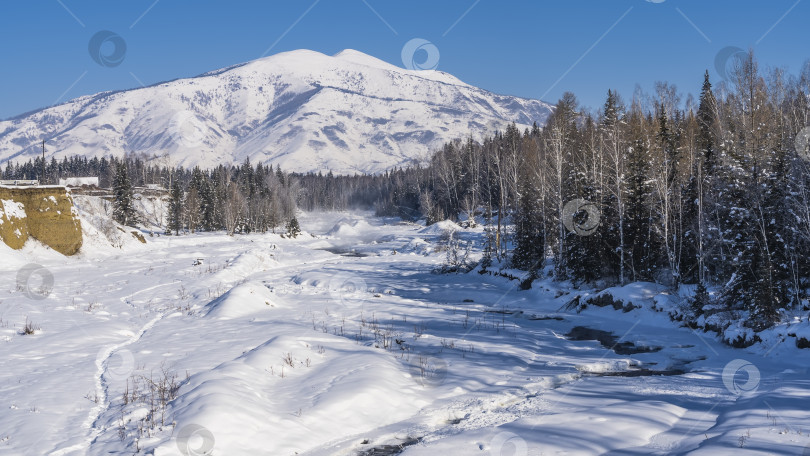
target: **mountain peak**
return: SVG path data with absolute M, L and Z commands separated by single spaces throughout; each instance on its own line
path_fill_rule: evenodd
M 335 54 L 333 57 L 344 61 L 376 68 L 388 70 L 401 70 L 401 68 L 357 50 L 351 49 L 346 49 Z
M 332 170 L 335 174 L 376 173 L 424 159 L 445 143 L 460 138 L 480 138 L 513 122 L 524 128 L 535 122 L 542 125 L 553 108 L 542 101 L 497 95 L 466 84 L 442 71 L 419 71 L 403 69 L 356 50 L 347 49 L 332 56 L 309 50 L 290 51 L 192 77 L 102 96 L 84 96 L 62 104 L 0 122 L 0 162 L 23 161 L 39 156 L 41 139 L 46 139 L 48 159 L 77 155 L 95 157 L 135 153 L 163 157 L 169 165 L 212 167 L 249 160 L 277 165 L 288 171 L 304 172 Z

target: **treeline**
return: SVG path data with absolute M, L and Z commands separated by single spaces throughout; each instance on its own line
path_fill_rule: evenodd
M 168 190 L 169 202 L 169 214 L 166 223 L 167 230 L 176 234 L 188 231 L 225 231 L 229 234 L 257 232 L 265 232 L 281 226 L 286 227 L 295 215 L 296 203 L 300 190 L 299 178 L 271 166 L 260 164 L 253 166 L 248 160 L 240 166 L 219 166 L 212 170 L 176 168 L 155 164 L 160 159 L 135 155 L 122 158 L 111 157 L 89 158 L 75 156 L 58 161 L 53 159 L 44 166 L 41 157 L 22 164 L 8 163 L 1 174 L 4 179 L 38 179 L 44 184 L 57 183 L 59 178 L 90 176 L 99 177 L 99 187 L 111 189 L 114 203 L 113 217 L 120 223 L 133 226 L 139 222 L 134 200 L 135 188 L 155 185 Z
M 168 230 L 177 233 L 183 230 L 198 231 L 212 231 L 225 230 L 230 236 L 235 233 L 266 232 L 287 223 L 295 217 L 296 204 L 295 202 L 299 187 L 297 181 L 279 169 L 274 172 L 272 168 L 261 164 L 254 167 L 247 161 L 237 168 L 220 166 L 209 172 L 194 167 L 187 182 L 174 180 L 170 186 L 169 211 L 167 225 Z
M 752 52 L 747 55 L 715 93 L 707 71 L 698 102 L 683 102 L 674 86 L 658 83 L 654 95 L 635 94 L 629 104 L 611 90 L 602 109 L 594 115 L 583 111 L 572 93 L 563 95 L 545 126 L 520 132 L 514 125 L 479 144 L 471 140 L 444 145 L 427 169 L 395 173 L 388 182 L 392 187 L 379 201 L 380 212 L 405 214 L 418 208 L 429 221 L 482 213 L 489 220 L 485 263 L 497 258 L 537 276 L 550 257 L 556 278 L 581 282 L 619 284 L 642 280 L 672 285 L 698 284 L 690 318 L 692 322 L 720 311 L 732 311 L 755 331 L 768 327 L 778 320 L 782 310 L 805 305 L 810 274 L 810 174 L 808 170 L 810 122 L 810 62 L 797 77 L 776 69 L 763 75 Z M 502 222 L 509 216 L 514 230 L 507 233 Z M 720 291 L 710 299 L 706 288 L 711 286 Z
M 418 198 L 410 200 L 399 195 L 404 183 L 414 181 L 412 176 L 425 174 L 427 170 L 416 168 L 389 171 L 379 175 L 336 176 L 332 173 L 285 173 L 279 168 L 261 164 L 253 166 L 247 161 L 239 166 L 219 166 L 211 171 L 198 168 L 172 167 L 160 163 L 166 158 L 133 154 L 122 158 L 73 156 L 59 160 L 38 158 L 23 163 L 8 162 L 4 168 L 0 167 L 0 176 L 5 180 L 38 180 L 44 184 L 57 184 L 60 179 L 72 177 L 99 177 L 99 187 L 115 190 L 119 201 L 125 195 L 134 193 L 134 188 L 155 185 L 170 191 L 172 219 L 166 221 L 173 232 L 226 230 L 230 233 L 266 231 L 289 221 L 297 208 L 308 211 L 382 208 L 377 212 L 411 218 L 420 217 Z M 127 224 L 135 223 L 129 210 L 123 210 L 127 215 L 118 216 L 118 221 Z
M 243 165 L 236 167 L 221 166 L 209 171 L 196 167 L 190 171 L 180 168 L 161 180 L 168 182 L 168 214 L 166 222 L 166 232 L 177 234 L 189 231 L 224 231 L 231 236 L 235 233 L 266 232 L 281 226 L 298 225 L 295 219 L 296 199 L 299 189 L 297 179 L 277 169 L 260 164 L 253 167 L 247 160 Z M 131 225 L 138 222 L 137 215 L 132 202 L 134 192 L 126 162 L 117 164 L 113 185 L 114 215 L 119 223 Z
M 71 156 L 59 161 L 54 158 L 50 160 L 44 160 L 40 157 L 23 163 L 9 161 L 0 173 L 3 180 L 39 180 L 42 185 L 57 185 L 60 179 L 72 177 L 99 177 L 99 187 L 106 188 L 111 188 L 114 180 L 118 165 L 122 163 L 130 170 L 131 183 L 136 186 L 144 186 L 148 184 L 161 184 L 165 182 L 177 171 L 169 167 L 150 164 L 155 160 L 149 157 L 133 156 L 120 159 L 113 157 L 94 157 L 89 159 L 83 156 Z M 182 173 L 186 171 L 179 169 Z

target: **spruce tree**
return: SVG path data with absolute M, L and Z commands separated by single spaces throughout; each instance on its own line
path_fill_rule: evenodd
M 582 233 L 566 231 L 566 244 L 568 274 L 572 279 L 587 282 L 592 282 L 602 277 L 602 263 L 601 259 L 602 241 L 602 235 L 605 230 L 601 219 L 603 214 L 599 210 L 600 224 L 592 233 Z M 599 202 L 597 190 L 595 186 L 583 172 L 576 172 L 574 178 L 573 186 L 576 190 L 575 198 L 590 202 L 598 208 Z M 584 210 L 570 215 L 574 217 L 573 223 L 593 222 L 582 218 L 591 217 L 595 214 L 587 214 Z
M 755 289 L 754 284 L 758 284 L 758 275 L 760 271 L 756 214 L 752 209 L 757 207 L 759 203 L 751 200 L 759 198 L 757 186 L 751 182 L 744 159 L 737 151 L 727 150 L 722 164 L 717 165 L 717 181 L 713 187 L 719 193 L 714 202 L 717 220 L 718 246 L 725 256 L 721 261 L 711 253 L 706 262 L 709 270 L 719 283 L 724 284 L 722 301 L 727 310 L 741 311 L 755 301 Z
M 133 189 L 128 175 L 126 163 L 117 163 L 115 173 L 113 189 L 114 193 L 113 210 L 113 217 L 115 221 L 123 225 L 130 226 L 137 223 L 137 215 L 134 206 L 134 196 Z
M 710 304 L 711 300 L 708 291 L 702 282 L 698 282 L 696 288 L 694 297 L 690 300 L 691 314 L 692 312 L 691 318 L 694 322 L 699 317 L 704 314 L 705 307 Z
M 542 229 L 542 215 L 540 209 L 540 199 L 536 187 L 533 183 L 527 166 L 523 166 L 520 174 L 519 183 L 520 194 L 519 203 L 515 217 L 515 247 L 512 258 L 512 263 L 514 267 L 530 272 L 532 278 L 537 277 L 537 271 L 543 267 L 545 241 Z
M 216 203 L 215 200 L 215 194 L 211 182 L 207 177 L 203 177 L 199 187 L 200 210 L 200 224 L 203 230 L 208 231 L 213 231 L 219 228 L 215 216 Z
M 791 253 L 793 243 L 792 227 L 796 218 L 790 214 L 789 195 L 789 182 L 787 176 L 786 152 L 784 148 L 777 148 L 769 154 L 769 169 L 765 180 L 763 201 L 758 221 L 758 250 L 760 258 L 755 294 L 747 307 L 751 314 L 751 326 L 758 329 L 767 328 L 777 321 L 780 309 L 790 307 L 797 299 L 793 296 L 793 275 L 794 266 Z
M 294 215 L 289 221 L 286 226 L 287 232 L 287 236 L 295 238 L 301 233 L 299 223 Z
M 609 90 L 603 111 L 600 127 L 602 134 L 602 154 L 607 162 L 605 190 L 602 196 L 601 213 L 601 220 L 599 236 L 601 243 L 601 254 L 603 277 L 617 280 L 622 285 L 626 279 L 626 243 L 627 237 L 625 232 L 626 203 L 624 199 L 626 191 L 624 179 L 625 151 L 626 144 L 623 139 L 624 117 L 624 107 L 618 94 L 614 91 Z
M 653 276 L 653 270 L 656 263 L 654 241 L 651 236 L 652 214 L 648 200 L 651 190 L 648 181 L 650 156 L 645 141 L 638 137 L 633 142 L 628 159 L 628 169 L 629 173 L 627 195 L 625 236 L 627 240 L 627 254 L 624 259 L 628 262 L 633 281 L 651 280 Z
M 697 156 L 692 166 L 690 179 L 683 192 L 684 210 L 684 219 L 683 224 L 685 228 L 679 267 L 681 282 L 686 283 L 698 283 L 707 281 L 707 270 L 714 273 L 713 265 L 719 260 L 720 248 L 717 228 L 715 224 L 717 214 L 716 197 L 719 191 L 717 176 L 718 166 L 715 145 L 717 103 L 713 93 L 708 71 L 705 72 L 696 119 L 698 129 L 697 140 Z
M 183 198 L 183 193 L 178 178 L 173 180 L 170 191 L 169 210 L 167 229 L 167 233 L 175 232 L 175 235 L 179 235 L 179 231 L 183 228 L 183 209 L 184 205 Z

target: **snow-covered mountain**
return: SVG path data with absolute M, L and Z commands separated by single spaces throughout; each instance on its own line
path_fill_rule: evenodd
M 80 97 L 60 105 L 0 121 L 0 161 L 26 161 L 41 153 L 40 140 L 47 139 L 46 156 L 60 158 L 71 155 L 104 156 L 137 153 L 167 157 L 167 164 L 208 167 L 245 161 L 271 163 L 290 171 L 332 171 L 340 174 L 373 173 L 426 158 L 446 141 L 470 136 L 481 138 L 513 121 L 524 127 L 544 123 L 553 107 L 541 101 L 495 94 L 469 85 L 444 72 L 406 70 L 351 49 L 332 56 L 300 49 L 184 79 L 180 79 L 143 88 Z

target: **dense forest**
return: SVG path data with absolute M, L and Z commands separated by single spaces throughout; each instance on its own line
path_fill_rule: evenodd
M 154 186 L 168 190 L 170 215 L 166 221 L 167 230 L 178 234 L 185 231 L 215 231 L 224 230 L 229 234 L 269 231 L 288 222 L 294 217 L 297 195 L 302 194 L 297 178 L 272 167 L 259 164 L 254 167 L 248 161 L 240 166 L 220 166 L 212 170 L 190 169 L 157 165 L 158 159 L 134 155 L 123 158 L 110 157 L 92 158 L 73 156 L 62 161 L 52 160 L 44 165 L 41 158 L 20 165 L 9 163 L 2 173 L 2 179 L 36 179 L 45 184 L 56 184 L 61 178 L 87 176 L 99 177 L 99 187 L 112 189 L 115 203 L 114 215 L 117 221 L 126 225 L 135 225 L 139 222 L 132 201 L 138 187 Z
M 780 69 L 761 71 L 751 52 L 715 90 L 706 72 L 699 99 L 684 98 L 673 85 L 657 82 L 654 94 L 635 93 L 627 103 L 615 91 L 608 91 L 604 107 L 594 114 L 582 109 L 572 93 L 562 95 L 546 125 L 521 131 L 514 125 L 479 142 L 468 139 L 446 144 L 428 163 L 373 176 L 336 176 L 329 174 L 288 174 L 264 165 L 221 166 L 213 170 L 187 169 L 153 165 L 148 157 L 71 159 L 8 164 L 2 174 L 4 179 L 40 179 L 53 182 L 59 177 L 90 175 L 100 177 L 102 186 L 116 188 L 116 200 L 130 198 L 131 187 L 157 183 L 170 190 L 169 232 L 224 230 L 228 233 L 266 231 L 290 223 L 296 210 L 373 208 L 380 214 L 434 222 L 445 219 L 484 220 L 486 237 L 484 265 L 502 264 L 529 272 L 530 282 L 551 264 L 555 278 L 576 283 L 624 284 L 634 281 L 653 281 L 675 287 L 681 284 L 697 285 L 691 309 L 683 318 L 692 323 L 720 311 L 732 313 L 754 331 L 773 326 L 787 309 L 805 306 L 810 275 L 810 186 L 808 138 L 810 129 L 810 61 L 796 77 Z M 116 218 L 134 224 L 126 208 Z
M 219 166 L 212 170 L 165 166 L 163 158 L 133 154 L 122 158 L 73 156 L 60 161 L 53 159 L 43 162 L 42 157 L 24 163 L 8 162 L 3 170 L 0 166 L 0 180 L 39 180 L 41 184 L 56 184 L 65 177 L 99 177 L 99 187 L 112 190 L 117 203 L 116 218 L 120 223 L 132 225 L 138 223 L 131 201 L 138 188 L 156 187 L 166 190 L 169 196 L 170 216 L 166 223 L 171 232 L 178 234 L 184 231 L 225 231 L 229 234 L 239 233 L 264 232 L 286 224 L 293 218 L 297 208 L 304 210 L 341 210 L 353 207 L 373 208 L 391 186 L 391 174 L 376 176 L 336 176 L 331 173 L 305 174 L 285 173 L 280 168 L 259 164 L 254 166 L 248 161 L 239 166 Z M 408 213 L 415 218 L 419 213 L 418 204 Z
M 394 186 L 378 207 L 388 213 L 418 206 L 429 221 L 471 213 L 483 207 L 488 218 L 487 263 L 492 256 L 536 276 L 550 259 L 555 278 L 582 283 L 625 284 L 632 281 L 654 281 L 675 287 L 681 284 L 697 285 L 691 310 L 682 317 L 692 322 L 723 312 L 755 331 L 772 326 L 785 310 L 805 305 L 810 269 L 810 176 L 808 169 L 810 125 L 810 62 L 797 78 L 775 68 L 763 76 L 752 52 L 747 54 L 715 92 L 706 72 L 698 101 L 683 104 L 675 87 L 659 82 L 653 95 L 635 94 L 628 104 L 616 93 L 609 90 L 603 108 L 595 115 L 583 112 L 573 94 L 565 93 L 545 126 L 520 132 L 514 125 L 479 144 L 469 140 L 447 145 L 434 156 L 428 172 L 394 174 Z M 509 215 L 514 232 L 505 236 L 501 220 Z

